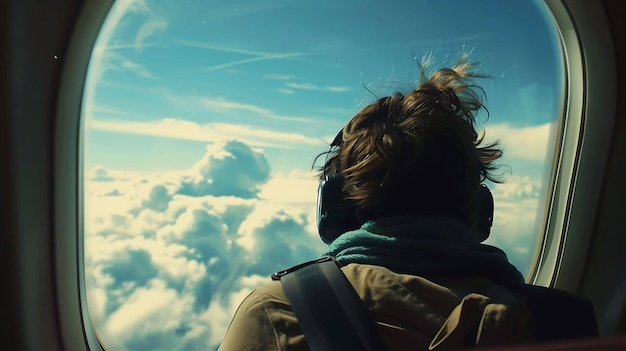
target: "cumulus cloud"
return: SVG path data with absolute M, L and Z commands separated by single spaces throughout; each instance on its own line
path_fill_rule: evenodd
M 257 206 L 241 225 L 239 229 L 239 236 L 236 241 L 250 256 L 260 258 L 253 261 L 248 274 L 261 274 L 268 271 L 278 271 L 285 267 L 289 267 L 291 262 L 302 260 L 306 261 L 316 258 L 320 251 L 315 249 L 313 238 L 306 233 L 307 219 L 306 213 L 296 210 L 263 202 L 261 206 Z M 273 260 L 266 260 L 265 257 L 273 257 Z
M 104 194 L 104 196 L 120 196 L 121 194 L 120 190 L 116 188 Z
M 122 350 L 183 350 L 216 349 L 238 305 L 252 289 L 268 281 L 271 273 L 317 257 L 324 247 L 315 230 L 315 200 L 317 185 L 312 172 L 302 170 L 284 174 L 272 174 L 264 152 L 238 140 L 230 139 L 209 145 L 205 154 L 187 169 L 157 174 L 137 174 L 116 172 L 99 165 L 87 171 L 85 190 L 85 264 L 89 311 L 104 344 Z M 541 209 L 541 182 L 529 176 L 511 176 L 506 183 L 493 185 L 496 213 L 490 243 L 505 249 L 513 263 L 524 270 L 528 266 L 533 252 L 535 216 Z
M 151 261 L 151 255 L 147 250 L 129 248 L 118 253 L 114 260 L 103 264 L 103 273 L 112 276 L 114 285 L 120 287 L 125 283 L 130 283 L 144 285 L 152 278 L 157 275 L 157 271 Z
M 131 350 L 165 349 L 169 347 L 177 347 L 178 340 L 185 329 L 185 324 L 188 320 L 188 315 L 192 312 L 190 300 L 192 296 L 179 295 L 175 290 L 170 288 L 163 282 L 159 280 L 155 280 L 146 285 L 138 288 L 130 294 L 122 307 L 112 312 L 107 320 L 106 331 L 120 340 L 124 340 L 124 346 Z
M 169 194 L 168 189 L 163 185 L 159 184 L 154 186 L 147 195 L 146 199 L 143 200 L 141 204 L 141 208 L 145 208 L 150 209 L 157 211 L 164 211 L 168 206 L 172 198 L 171 194 Z
M 303 202 L 309 204 L 317 192 L 318 181 L 316 179 L 316 171 L 309 171 L 295 170 L 285 175 L 278 174 L 273 176 L 270 180 L 262 186 L 258 195 L 261 198 L 273 202 Z
M 192 173 L 184 179 L 178 192 L 182 194 L 196 196 L 208 195 L 223 196 L 233 196 L 243 198 L 254 198 L 258 192 L 260 185 L 267 181 L 269 177 L 269 165 L 263 153 L 259 150 L 250 148 L 247 144 L 237 140 L 226 140 L 207 147 L 207 151 L 201 160 L 193 166 Z
M 107 170 L 101 165 L 97 165 L 89 172 L 86 178 L 86 179 L 90 181 L 109 182 L 113 181 L 115 178 L 109 174 Z
M 271 273 L 317 257 L 321 251 L 322 244 L 312 231 L 309 208 L 313 208 L 315 193 L 310 193 L 308 207 L 303 193 L 294 192 L 295 198 L 275 194 L 271 203 L 259 196 L 263 192 L 267 198 L 270 171 L 263 152 L 237 140 L 225 140 L 207 147 L 207 152 L 189 169 L 158 174 L 117 177 L 103 166 L 94 167 L 87 173 L 99 177 L 86 177 L 85 262 L 90 314 L 105 345 L 125 350 L 147 349 L 154 350 L 184 350 L 213 349 L 219 344 L 237 306 L 254 287 L 268 282 Z M 300 174 L 276 175 L 286 184 L 296 184 Z M 104 196 L 112 190 L 118 189 L 117 196 Z
M 490 125 L 486 131 L 486 135 L 488 139 L 493 140 L 499 139 L 504 150 L 506 157 L 510 158 L 540 162 L 544 162 L 549 152 L 548 148 L 552 139 L 551 134 L 554 124 L 548 123 L 536 126 L 520 127 L 514 127 L 507 123 L 502 124 L 496 124 Z
M 504 183 L 495 185 L 494 196 L 499 199 L 512 201 L 513 200 L 529 198 L 538 198 L 542 190 L 544 185 L 539 179 L 535 179 L 527 175 L 522 176 L 512 176 L 506 179 Z
M 165 226 L 156 233 L 157 239 L 163 241 L 166 245 L 173 244 L 179 244 L 188 248 L 192 254 L 198 254 L 193 257 L 202 261 L 208 261 L 212 258 L 216 257 L 220 257 L 227 252 L 227 241 L 225 237 L 226 227 L 219 217 L 216 213 L 205 208 L 192 206 L 187 208 L 177 219 L 175 223 Z
M 539 226 L 540 222 L 543 217 L 544 206 L 544 200 L 541 196 L 543 191 L 543 185 L 541 181 L 527 176 L 511 176 L 504 184 L 494 184 L 492 191 L 495 205 L 494 221 L 490 237 L 485 243 L 502 248 L 506 251 L 510 261 L 524 273 L 528 272 L 532 263 L 537 245 Z

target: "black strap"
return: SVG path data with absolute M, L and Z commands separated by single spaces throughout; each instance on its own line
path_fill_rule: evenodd
M 366 311 L 359 297 L 348 280 L 343 274 L 334 259 L 329 257 L 298 266 L 291 270 L 277 273 L 275 277 L 280 279 L 285 293 L 298 320 L 299 324 L 312 351 L 350 350 L 377 351 L 384 349 L 375 326 Z

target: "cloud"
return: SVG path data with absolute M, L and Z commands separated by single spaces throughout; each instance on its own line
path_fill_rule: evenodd
M 264 56 L 270 57 L 276 55 L 276 53 L 265 52 L 245 49 L 234 47 L 228 46 L 218 45 L 207 43 L 203 43 L 186 41 L 182 41 L 180 44 L 189 46 L 194 47 L 223 52 L 238 53 L 253 56 L 266 57 Z
M 291 89 L 281 88 L 276 90 L 278 91 L 277 92 L 288 95 L 294 94 L 295 92 L 295 91 Z
M 266 116 L 274 116 L 274 114 L 271 110 L 253 105 L 229 101 L 222 99 L 203 98 L 199 101 L 203 104 L 202 105 L 212 110 L 220 111 L 227 110 L 237 110 L 247 112 L 251 112 L 259 115 Z
M 295 170 L 286 175 L 280 174 L 276 174 L 267 182 L 262 186 L 258 195 L 262 199 L 266 200 L 273 203 L 296 202 L 300 202 L 308 204 L 315 200 L 318 184 L 315 171 L 309 171 Z
M 94 48 L 90 62 L 88 85 L 85 90 L 91 95 L 86 100 L 93 101 L 93 94 L 95 91 L 95 83 L 102 77 L 107 65 L 104 55 L 110 52 L 106 46 L 110 43 L 113 35 L 119 28 L 120 20 L 130 11 L 136 12 L 143 8 L 147 8 L 145 2 L 134 0 L 118 0 L 111 8 L 99 32 L 99 36 L 97 44 Z
M 320 145 L 320 140 L 296 133 L 275 131 L 252 125 L 221 123 L 212 123 L 200 124 L 193 121 L 171 118 L 149 121 L 135 121 L 118 119 L 108 120 L 101 119 L 89 121 L 89 126 L 92 130 L 96 130 L 130 134 L 145 135 L 174 139 L 215 143 L 223 140 L 225 136 L 235 136 L 246 143 L 256 147 L 267 147 L 284 149 L 307 148 Z
M 507 123 L 501 124 L 491 124 L 486 130 L 486 135 L 489 140 L 500 140 L 502 146 L 506 157 L 516 159 L 540 162 L 545 162 L 549 151 L 548 147 L 552 139 L 551 134 L 554 124 L 548 123 L 536 126 L 522 127 L 514 127 Z
M 309 118 L 292 116 L 286 116 L 277 114 L 272 110 L 254 105 L 230 101 L 222 98 L 217 99 L 209 98 L 200 98 L 198 100 L 202 106 L 210 110 L 219 112 L 230 111 L 241 111 L 253 113 L 269 119 L 282 120 L 287 121 L 311 123 L 313 120 Z
M 174 243 L 187 247 L 194 258 L 206 263 L 213 257 L 220 257 L 227 252 L 226 226 L 216 213 L 205 208 L 195 207 L 189 207 L 177 218 L 175 223 L 166 226 L 158 230 L 156 234 L 157 239 L 163 242 L 167 245 Z
M 119 287 L 125 283 L 129 283 L 141 285 L 145 285 L 149 280 L 157 275 L 157 271 L 151 261 L 151 256 L 148 251 L 139 249 L 128 249 L 118 252 L 113 260 L 102 265 L 102 273 L 110 275 L 113 279 L 113 285 Z
M 541 216 L 537 216 L 540 206 L 539 198 L 525 198 L 512 201 L 498 201 L 496 198 L 496 207 L 494 215 L 494 223 L 492 228 L 490 237 L 485 243 L 502 248 L 507 254 L 511 263 L 512 263 L 524 274 L 528 274 L 537 247 L 538 233 L 537 221 L 541 219 Z
M 133 74 L 146 79 L 158 79 L 158 77 L 144 65 L 135 62 L 129 59 L 124 55 L 109 47 L 99 46 L 94 49 L 94 53 L 91 60 L 92 64 L 89 71 L 90 80 L 94 80 L 94 84 L 101 84 L 106 73 L 110 71 L 115 71 Z
M 542 190 L 544 185 L 541 180 L 532 178 L 527 175 L 525 176 L 512 176 L 506 179 L 504 183 L 495 185 L 494 193 L 494 197 L 509 201 L 530 198 L 538 198 Z
M 264 77 L 263 78 L 274 80 L 290 80 L 294 78 L 294 76 L 293 75 L 285 74 L 266 74 L 262 76 Z
M 142 65 L 136 63 L 129 60 L 123 60 L 121 63 L 121 67 L 128 70 L 135 72 L 138 75 L 144 78 L 154 79 L 158 78 L 154 74 Z
M 87 176 L 87 180 L 101 182 L 110 182 L 114 180 L 115 180 L 115 178 L 109 174 L 105 168 L 101 165 L 94 166 Z
M 221 69 L 244 64 L 249 63 L 270 60 L 274 60 L 288 58 L 302 55 L 299 53 L 286 53 L 284 54 L 276 54 L 265 56 L 256 57 L 226 62 L 224 63 L 202 68 L 203 71 L 210 71 L 221 70 Z
M 136 49 L 140 49 L 144 44 L 145 40 L 150 37 L 163 32 L 167 27 L 167 21 L 161 16 L 156 13 L 148 4 L 146 0 L 126 0 L 120 6 L 128 10 L 127 13 L 131 13 L 136 16 L 135 21 L 142 22 L 134 37 L 133 45 Z
M 94 167 L 85 178 L 85 266 L 89 311 L 103 343 L 120 349 L 181 350 L 216 349 L 238 305 L 253 288 L 268 282 L 271 273 L 317 257 L 324 247 L 316 232 L 315 223 L 315 200 L 317 185 L 312 172 L 303 170 L 282 174 L 273 174 L 262 151 L 239 140 L 223 140 L 207 147 L 206 153 L 186 169 L 155 174 L 139 174 L 112 171 L 103 166 Z M 523 269 L 529 266 L 533 251 L 535 214 L 540 210 L 541 185 L 538 180 L 529 176 L 513 176 L 505 183 L 492 186 L 497 208 L 490 243 L 505 248 L 512 262 Z M 103 196 L 114 189 L 118 189 L 117 196 Z
M 319 86 L 312 83 L 301 83 L 289 82 L 284 84 L 289 88 L 300 90 L 311 90 L 315 91 L 336 92 L 347 92 L 351 90 L 351 87 L 341 86 Z
M 183 41 L 179 44 L 216 51 L 234 53 L 253 57 L 242 59 L 234 60 L 211 66 L 202 68 L 203 71 L 209 71 L 220 70 L 224 68 L 241 65 L 254 62 L 283 59 L 297 57 L 303 54 L 298 52 L 284 53 L 273 53 L 256 51 L 234 47 L 221 46 L 208 43 L 203 43 Z
M 490 237 L 486 243 L 502 248 L 506 251 L 510 261 L 525 274 L 529 271 L 532 263 L 537 245 L 539 225 L 543 218 L 542 211 L 544 210 L 542 197 L 544 184 L 538 179 L 527 176 L 510 176 L 505 183 L 493 185 L 492 193 L 494 197 L 495 208 L 494 215 L 494 222 Z
M 118 188 L 114 189 L 109 192 L 104 194 L 104 196 L 118 196 L 122 195 Z
M 166 210 L 172 198 L 171 194 L 169 194 L 168 189 L 163 185 L 154 185 L 148 194 L 147 198 L 142 201 L 141 207 L 151 209 L 157 211 L 162 211 Z
M 241 225 L 239 229 L 239 238 L 235 241 L 253 257 L 260 258 L 254 261 L 248 272 L 250 274 L 261 274 L 268 271 L 272 272 L 281 270 L 290 267 L 292 262 L 300 260 L 305 261 L 313 259 L 319 256 L 319 251 L 315 250 L 313 238 L 306 231 L 308 219 L 305 213 L 296 209 L 285 208 L 281 206 L 277 206 L 265 202 L 262 206 L 257 206 Z M 272 256 L 272 260 L 265 259 Z
M 187 169 L 156 174 L 128 174 L 108 170 L 102 166 L 95 167 L 90 174 L 108 177 L 106 183 L 86 176 L 85 222 L 85 264 L 89 310 L 103 344 L 123 349 L 180 350 L 214 349 L 219 343 L 237 306 L 254 287 L 269 282 L 269 273 L 317 257 L 323 245 L 313 230 L 314 188 L 307 171 L 275 176 L 275 180 L 270 180 L 270 170 L 262 151 L 236 140 L 225 140 L 208 146 L 206 154 Z M 280 183 L 290 186 L 303 186 L 302 192 L 293 192 L 292 198 L 278 188 Z M 117 196 L 103 196 L 111 189 L 121 189 Z M 198 188 L 197 180 L 202 180 L 207 184 Z M 258 197 L 262 193 L 271 203 Z
M 152 18 L 151 18 L 142 24 L 137 33 L 134 40 L 134 46 L 139 49 L 144 43 L 146 39 L 157 34 L 164 32 L 167 27 L 167 22 L 162 18 L 152 15 Z
M 153 280 L 149 285 L 139 288 L 130 295 L 124 305 L 109 315 L 106 325 L 107 334 L 113 335 L 129 349 L 136 350 L 176 349 L 178 340 L 177 335 L 183 330 L 191 312 L 191 296 L 182 296 L 173 289 L 169 288 L 160 280 Z
M 93 95 L 95 91 L 95 86 L 108 70 L 113 69 L 118 70 L 125 69 L 145 78 L 156 79 L 155 75 L 144 66 L 128 59 L 115 50 L 129 48 L 139 50 L 152 44 L 145 44 L 145 39 L 164 31 L 167 26 L 166 20 L 154 13 L 144 0 L 119 0 L 114 3 L 99 33 L 99 37 L 91 56 L 87 82 L 85 103 L 90 107 L 93 103 Z M 141 18 L 142 23 L 134 37 L 133 44 L 113 44 L 112 37 L 121 29 L 123 19 L 128 17 L 128 13 Z
M 193 196 L 211 195 L 220 196 L 233 196 L 243 198 L 254 198 L 258 192 L 260 185 L 267 181 L 269 177 L 269 165 L 262 151 L 250 148 L 247 144 L 237 140 L 225 140 L 209 146 L 203 158 L 193 166 L 191 175 L 184 178 L 178 193 Z

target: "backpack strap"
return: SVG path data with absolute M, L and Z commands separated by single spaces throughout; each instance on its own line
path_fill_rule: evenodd
M 349 350 L 378 351 L 384 349 L 375 325 L 367 313 L 358 295 L 339 267 L 333 257 L 325 257 L 320 259 L 308 262 L 274 274 L 271 278 L 281 281 L 283 289 L 297 318 L 300 327 L 311 350 L 316 351 Z

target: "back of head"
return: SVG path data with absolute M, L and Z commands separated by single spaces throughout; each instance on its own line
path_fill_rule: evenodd
M 476 65 L 464 56 L 453 67 L 436 70 L 429 78 L 422 73 L 420 82 L 416 89 L 405 95 L 399 93 L 379 99 L 352 117 L 341 131 L 339 148 L 331 154 L 320 173 L 320 178 L 329 173 L 341 173 L 345 179 L 343 191 L 346 198 L 353 203 L 361 220 L 383 217 L 413 214 L 454 217 L 471 227 L 472 205 L 481 182 L 486 179 L 497 181 L 490 172 L 494 169 L 493 161 L 500 157 L 502 153 L 495 143 L 484 146 L 475 126 L 476 115 L 483 106 L 481 88 L 472 82 L 475 77 L 485 77 L 475 71 Z

